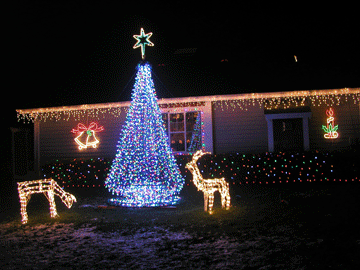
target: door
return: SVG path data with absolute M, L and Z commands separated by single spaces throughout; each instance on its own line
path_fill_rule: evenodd
M 286 119 L 273 119 L 274 149 L 276 151 L 283 151 L 281 152 L 290 151 L 304 151 L 303 127 L 302 118 L 288 118 Z

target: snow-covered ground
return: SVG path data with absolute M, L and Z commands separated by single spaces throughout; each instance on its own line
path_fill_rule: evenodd
M 38 203 L 43 207 L 39 215 L 30 204 L 29 224 L 21 225 L 18 209 L 14 209 L 14 217 L 0 222 L 0 269 L 360 269 L 360 261 L 356 256 L 360 250 L 359 219 L 355 212 L 359 205 L 356 187 L 327 189 L 315 188 L 293 192 L 286 197 L 279 198 L 277 189 L 256 189 L 233 196 L 231 211 L 219 211 L 219 202 L 212 217 L 202 211 L 202 195 L 199 201 L 182 204 L 176 209 L 105 209 L 97 207 L 106 203 L 106 198 L 99 196 L 78 196 L 78 201 L 70 210 L 57 201 L 60 219 L 50 220 L 46 198 Z
M 302 269 L 305 258 L 295 254 L 290 256 L 290 260 L 286 262 L 284 258 L 289 259 L 289 255 L 283 256 L 301 244 L 301 240 L 283 236 L 257 236 L 242 241 L 226 236 L 220 236 L 212 237 L 211 235 L 198 237 L 192 235 L 185 231 L 174 232 L 162 227 L 142 228 L 130 234 L 125 229 L 114 232 L 102 232 L 97 230 L 95 226 L 84 225 L 77 228 L 72 224 L 56 223 L 31 226 L 24 226 L 12 224 L 0 224 L 1 240 L 4 249 L 1 255 L 1 269 L 22 269 L 26 268 L 43 269 L 75 268 L 80 269 L 102 268 L 129 269 L 179 269 L 185 267 L 189 269 L 210 267 L 212 269 L 244 269 L 248 267 L 254 267 L 258 269 L 272 269 L 276 267 L 284 269 Z

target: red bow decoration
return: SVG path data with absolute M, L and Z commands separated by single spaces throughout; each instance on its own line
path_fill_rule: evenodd
M 91 122 L 89 126 L 90 127 L 87 127 L 83 124 L 78 122 L 77 129 L 72 129 L 71 132 L 74 133 L 80 133 L 85 131 L 90 130 L 97 132 L 100 132 L 104 130 L 104 127 L 102 126 L 97 126 L 99 125 L 95 122 Z

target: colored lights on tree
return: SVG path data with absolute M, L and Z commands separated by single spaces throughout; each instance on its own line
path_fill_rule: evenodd
M 214 196 L 214 192 L 218 191 L 220 193 L 221 197 L 222 208 L 226 208 L 227 211 L 230 207 L 230 201 L 229 184 L 225 180 L 225 178 L 203 179 L 197 164 L 198 159 L 205 154 L 209 154 L 206 152 L 202 152 L 202 150 L 198 150 L 193 156 L 192 160 L 186 164 L 186 168 L 192 173 L 193 177 L 193 182 L 196 187 L 204 193 L 204 211 L 208 211 L 211 215 L 213 210 Z
M 165 130 L 160 109 L 156 98 L 154 84 L 151 75 L 151 67 L 149 63 L 145 62 L 138 65 L 138 69 L 132 95 L 132 101 L 129 108 L 125 123 L 122 129 L 117 147 L 117 152 L 106 180 L 105 185 L 112 194 L 117 196 L 110 200 L 113 204 L 130 207 L 159 206 L 173 205 L 177 203 L 179 199 L 179 194 L 184 184 L 184 180 L 181 175 L 175 159 L 169 144 L 169 140 Z
M 30 199 L 32 194 L 37 193 L 43 193 L 48 200 L 50 205 L 50 214 L 52 218 L 58 217 L 54 196 L 55 195 L 59 196 L 64 204 L 70 209 L 72 205 L 76 200 L 75 196 L 62 190 L 60 186 L 52 179 L 42 179 L 38 180 L 21 182 L 18 182 L 18 191 L 20 199 L 21 208 L 22 224 L 26 224 L 28 220 L 28 217 L 26 209 L 28 203 Z
M 137 43 L 132 47 L 135 49 L 139 47 L 141 47 L 141 52 L 142 58 L 144 61 L 145 57 L 145 46 L 154 46 L 154 45 L 149 39 L 152 35 L 153 33 L 151 32 L 147 34 L 144 33 L 144 29 L 142 28 L 141 27 L 140 35 L 133 35 L 133 36 L 137 41 Z
M 326 115 L 328 116 L 327 120 L 327 124 L 325 127 L 323 124 L 322 129 L 325 131 L 324 138 L 329 139 L 334 139 L 338 138 L 339 135 L 337 131 L 338 129 L 338 125 L 335 125 L 334 122 L 334 116 L 333 118 L 334 112 L 332 108 L 328 108 L 330 109 L 326 110 Z
M 202 143 L 203 139 L 203 135 L 202 130 L 203 123 L 201 119 L 201 113 L 198 113 L 195 121 L 191 138 L 189 141 L 189 147 L 187 147 L 187 151 L 190 152 L 196 152 L 196 150 L 204 149 L 205 148 L 205 144 Z
M 76 129 L 72 129 L 71 132 L 76 134 L 77 136 L 74 140 L 78 145 L 80 150 L 90 147 L 96 148 L 99 142 L 99 141 L 96 137 L 96 132 L 100 132 L 104 130 L 103 126 L 98 126 L 98 124 L 94 122 L 91 122 L 89 126 L 90 127 L 86 127 L 84 124 L 80 123 L 79 122 Z

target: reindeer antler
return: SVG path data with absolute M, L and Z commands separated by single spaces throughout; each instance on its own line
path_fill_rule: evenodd
M 198 167 L 197 161 L 201 157 L 206 154 L 211 154 L 208 152 L 203 152 L 202 150 L 198 150 L 198 151 L 194 153 L 191 161 L 186 164 L 186 168 L 190 171 L 193 176 L 193 182 L 196 187 L 204 193 L 204 210 L 209 211 L 210 215 L 212 213 L 214 197 L 214 192 L 217 191 L 220 193 L 222 206 L 229 210 L 230 204 L 229 184 L 225 180 L 225 178 L 204 179 Z
M 206 154 L 210 154 L 210 152 L 204 152 L 201 150 L 199 150 L 193 154 L 193 160 L 197 161 L 199 158 Z

